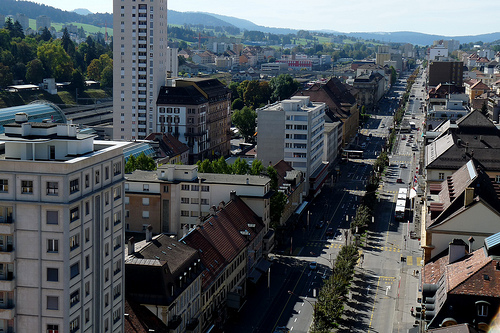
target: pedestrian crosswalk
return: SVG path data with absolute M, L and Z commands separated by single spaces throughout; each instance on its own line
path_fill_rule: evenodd
M 422 266 L 422 257 L 406 256 L 406 264 L 409 266 Z
M 321 247 L 332 248 L 336 248 L 340 249 L 343 245 L 343 243 L 330 243 L 327 241 L 311 241 L 307 243 L 308 246 L 315 247 Z

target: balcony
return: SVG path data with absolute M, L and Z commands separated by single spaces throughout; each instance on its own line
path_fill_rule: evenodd
M 12 245 L 7 245 L 7 247 L 3 249 L 0 250 L 0 262 L 6 262 L 10 263 L 14 262 L 15 256 L 15 252 L 12 247 Z
M 138 56 L 139 60 L 147 60 L 147 56 L 139 56 L 139 58 Z
M 174 330 L 180 325 L 182 321 L 182 317 L 175 315 L 174 315 L 171 320 L 168 321 L 168 327 L 170 330 Z
M 140 14 L 147 14 L 147 9 L 139 9 L 138 12 Z
M 14 306 L 9 307 L 11 308 L 0 308 L 0 320 L 13 320 L 16 314 L 16 310 Z
M 8 275 L 9 275 L 7 279 L 0 280 L 0 291 L 8 292 L 13 291 L 14 291 L 15 285 L 15 280 L 12 273 L 8 273 Z
M 145 117 L 138 117 L 138 121 L 147 121 L 147 118 Z
M 14 232 L 14 225 L 13 220 L 11 217 L 5 218 L 1 218 L 0 216 L 0 234 L 13 234 Z
M 193 318 L 187 322 L 186 327 L 187 332 L 194 332 L 199 323 L 199 320 L 197 318 Z

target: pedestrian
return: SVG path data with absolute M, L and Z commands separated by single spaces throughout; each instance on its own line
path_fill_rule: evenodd
M 411 308 L 410 312 L 411 310 L 411 315 L 414 316 L 414 309 L 412 306 Z

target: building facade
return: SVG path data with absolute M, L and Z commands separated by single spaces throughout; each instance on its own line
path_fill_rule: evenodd
M 324 116 L 326 107 L 325 103 L 310 102 L 310 96 L 295 96 L 290 99 L 268 105 L 257 110 L 258 119 L 257 158 L 262 161 L 264 165 L 275 164 L 281 160 L 288 162 L 296 170 L 302 171 L 308 181 L 325 167 L 323 166 L 324 126 L 325 121 Z M 306 193 L 317 185 L 309 183 L 305 187 Z
M 148 133 L 156 131 L 157 119 L 155 109 L 156 99 L 161 86 L 165 85 L 169 73 L 177 74 L 177 50 L 167 48 L 167 0 L 160 0 L 153 2 L 137 2 L 133 0 L 113 0 L 113 19 L 114 35 L 113 52 L 114 56 L 113 75 L 114 86 L 113 91 L 113 138 L 127 140 L 144 139 Z
M 123 144 L 111 141 L 94 141 L 94 136 L 78 133 L 75 124 L 30 123 L 21 115 L 16 122 L 5 126 L 5 133 L 1 137 L 3 154 L 0 159 L 0 229 L 3 247 L 0 251 L 0 292 L 3 297 L 1 327 L 6 332 L 123 332 L 123 299 L 124 292 L 123 265 L 123 240 L 124 236 L 122 224 L 124 191 L 123 184 Z

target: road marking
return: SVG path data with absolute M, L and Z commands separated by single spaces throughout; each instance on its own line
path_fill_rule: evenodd
M 412 266 L 413 264 L 413 256 L 407 256 L 407 265 Z
M 378 294 L 378 290 L 380 282 L 380 278 L 379 277 L 377 284 L 376 292 L 371 313 L 369 324 L 369 328 L 367 332 L 368 333 L 370 332 L 370 329 L 372 326 L 373 317 L 376 303 L 376 299 Z

